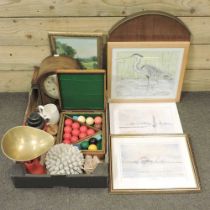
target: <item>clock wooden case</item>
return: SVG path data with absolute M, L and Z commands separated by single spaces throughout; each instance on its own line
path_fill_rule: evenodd
M 58 104 L 59 95 L 58 92 L 58 85 L 56 75 L 56 70 L 59 69 L 80 69 L 80 65 L 77 60 L 74 59 L 66 56 L 49 56 L 44 59 L 40 65 L 40 67 L 35 67 L 34 74 L 32 80 L 32 89 L 34 89 L 38 92 L 38 96 L 40 97 L 41 104 L 45 105 L 45 104 L 49 103 L 53 103 Z

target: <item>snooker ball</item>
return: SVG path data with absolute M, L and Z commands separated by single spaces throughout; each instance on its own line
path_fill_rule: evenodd
M 95 130 L 91 128 L 90 127 L 87 131 L 87 135 L 90 136 L 95 134 Z
M 94 123 L 94 119 L 91 117 L 87 117 L 86 119 L 86 123 L 89 125 L 93 125 Z
M 95 144 L 91 144 L 90 146 L 89 144 L 88 150 L 91 151 L 97 151 L 97 146 Z
M 94 120 L 95 124 L 101 124 L 102 122 L 102 118 L 100 116 L 96 116 Z
M 79 116 L 77 120 L 81 123 L 85 123 L 86 120 L 84 116 Z
M 82 139 L 86 137 L 88 135 L 85 133 L 80 133 L 79 135 L 79 139 Z
M 80 143 L 80 145 L 81 149 L 86 150 L 87 150 L 89 146 L 89 142 L 88 141 L 84 141 Z
M 89 141 L 90 146 L 91 144 L 95 144 L 96 146 L 97 142 L 97 139 L 95 138 L 90 138 Z
M 70 141 L 71 139 L 71 134 L 69 133 L 64 133 L 63 138 L 65 140 Z
M 65 144 L 69 144 L 72 143 L 68 140 L 64 140 L 63 143 Z
M 69 126 L 73 124 L 73 123 L 72 119 L 66 119 L 64 123 L 66 126 Z
M 73 143 L 73 144 L 77 142 L 78 141 L 78 137 L 76 136 L 72 136 L 71 139 L 71 143 Z
M 81 149 L 80 144 L 77 144 L 73 146 L 77 147 L 79 150 Z
M 72 130 L 73 129 L 69 126 L 65 126 L 64 129 L 64 133 L 70 133 Z
M 80 128 L 80 124 L 78 122 L 74 122 L 72 125 L 72 128 L 75 129 L 79 129 Z
M 94 124 L 94 127 L 97 129 L 101 129 L 102 128 L 102 124 Z
M 78 116 L 73 116 L 72 118 L 75 120 L 79 119 L 78 118 Z
M 86 133 L 88 129 L 87 126 L 83 125 L 80 127 L 80 132 L 85 133 Z
M 78 129 L 73 129 L 72 131 L 72 135 L 75 136 L 79 136 L 80 132 L 80 130 Z
M 95 137 L 97 141 L 101 141 L 102 139 L 102 135 L 100 134 L 96 135 Z
M 100 140 L 97 144 L 97 146 L 98 150 L 102 150 L 102 142 Z

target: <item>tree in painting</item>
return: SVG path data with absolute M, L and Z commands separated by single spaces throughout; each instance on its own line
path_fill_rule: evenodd
M 62 43 L 58 41 L 56 41 L 56 52 L 60 55 L 64 55 L 69 56 L 73 58 L 74 58 L 74 57 L 76 54 L 77 53 L 75 49 L 68 45 L 64 43 Z

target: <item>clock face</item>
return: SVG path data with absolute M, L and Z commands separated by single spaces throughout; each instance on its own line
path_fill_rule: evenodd
M 57 99 L 59 98 L 59 92 L 57 78 L 56 74 L 54 74 L 49 76 L 44 80 L 43 84 L 44 90 L 47 95 L 52 98 Z

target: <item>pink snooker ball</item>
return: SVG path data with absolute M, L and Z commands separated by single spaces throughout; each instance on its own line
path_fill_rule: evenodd
M 94 120 L 95 124 L 101 124 L 102 122 L 102 118 L 100 116 L 96 116 Z
M 95 134 L 95 130 L 90 128 L 90 129 L 87 130 L 87 135 L 90 136 Z
M 80 132 L 80 130 L 78 129 L 73 129 L 72 131 L 72 135 L 75 136 L 79 136 Z
M 76 136 L 72 136 L 71 140 L 71 144 L 72 142 L 73 144 L 77 142 L 78 141 L 78 137 Z
M 75 129 L 79 129 L 80 128 L 80 124 L 78 122 L 74 122 L 72 125 L 72 128 Z
M 79 135 L 79 139 L 83 139 L 88 135 L 85 133 L 80 133 Z
M 80 127 L 80 131 L 83 133 L 86 133 L 88 129 L 87 126 L 83 125 Z
M 64 125 L 65 124 L 67 126 L 69 126 L 73 124 L 73 120 L 71 119 L 65 119 Z
M 71 133 L 72 129 L 70 126 L 65 126 L 64 129 L 64 133 Z

